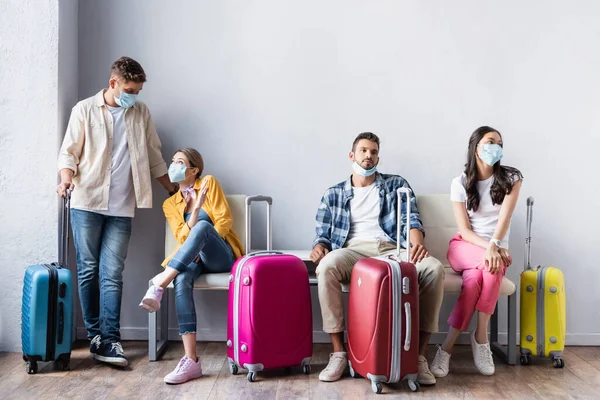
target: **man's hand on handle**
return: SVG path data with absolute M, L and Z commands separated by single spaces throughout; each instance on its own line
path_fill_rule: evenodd
M 71 191 L 75 190 L 72 181 L 73 171 L 69 169 L 61 169 L 60 172 L 61 179 L 61 183 L 57 186 L 56 191 L 62 198 L 66 197 L 66 193 L 67 189 Z

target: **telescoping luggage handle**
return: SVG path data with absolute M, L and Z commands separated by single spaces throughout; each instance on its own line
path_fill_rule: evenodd
M 527 197 L 527 204 L 526 227 L 526 233 L 525 242 L 526 246 L 525 257 L 525 270 L 532 269 L 534 268 L 531 265 L 531 230 L 533 213 L 534 197 Z
M 411 210 L 411 190 L 408 188 L 402 187 L 397 190 L 397 245 L 397 252 L 398 260 L 401 261 L 400 257 L 401 225 L 402 215 L 401 211 L 402 197 L 403 192 L 406 197 L 406 213 L 407 221 L 406 225 L 407 251 L 407 262 L 410 262 L 410 232 Z M 409 351 L 411 346 L 412 320 L 410 303 L 405 301 L 404 305 L 406 322 L 405 320 L 405 331 L 406 333 L 404 347 L 404 351 Z
M 271 214 L 272 198 L 268 196 L 260 195 L 247 196 L 245 200 L 246 208 L 246 219 L 245 223 L 246 241 L 245 246 L 247 255 L 270 254 L 284 254 L 272 250 L 272 218 Z M 251 204 L 254 202 L 267 202 L 267 251 L 259 251 L 250 253 L 251 245 Z
M 71 190 L 67 188 L 65 198 L 62 198 L 62 205 L 60 225 L 59 240 L 59 247 L 58 262 L 60 267 L 67 268 L 68 257 L 69 239 L 69 231 L 70 209 Z
M 401 210 L 402 198 L 402 194 L 406 194 L 406 212 L 407 222 L 406 227 L 407 249 L 407 262 L 410 262 L 410 229 L 411 207 L 411 203 L 410 198 L 411 194 L 411 190 L 405 187 L 397 188 L 397 197 L 398 201 L 397 212 L 397 252 L 398 258 L 400 258 L 401 238 L 401 225 L 402 215 Z

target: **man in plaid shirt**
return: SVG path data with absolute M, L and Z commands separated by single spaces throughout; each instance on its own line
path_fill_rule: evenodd
M 347 364 L 347 354 L 344 347 L 343 336 L 345 325 L 342 293 L 340 283 L 349 281 L 354 264 L 361 258 L 392 255 L 396 253 L 396 241 L 401 240 L 401 257 L 405 257 L 406 247 L 411 242 L 411 262 L 416 265 L 419 280 L 420 346 L 418 382 L 425 385 L 435 384 L 436 380 L 430 371 L 424 355 L 431 333 L 438 331 L 438 319 L 443 297 L 444 268 L 440 261 L 430 256 L 424 245 L 424 232 L 417 206 L 415 196 L 411 196 L 410 238 L 406 237 L 406 218 L 401 219 L 401 237 L 397 238 L 397 189 L 403 187 L 411 189 L 407 181 L 397 175 L 389 175 L 376 172 L 379 159 L 379 139 L 374 133 L 366 132 L 358 135 L 354 141 L 349 157 L 352 162 L 353 173 L 347 180 L 329 188 L 323 195 L 317 214 L 316 236 L 310 260 L 318 264 L 316 271 L 324 331 L 330 334 L 333 350 L 328 364 L 318 377 L 322 381 L 336 381 L 340 379 Z M 405 213 L 406 207 L 403 203 L 401 213 Z

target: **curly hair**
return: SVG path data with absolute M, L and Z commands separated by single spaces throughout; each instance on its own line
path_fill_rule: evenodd
M 145 72 L 142 67 L 138 62 L 133 59 L 129 57 L 121 57 L 112 64 L 111 69 L 111 75 L 115 75 L 125 80 L 126 82 L 131 81 L 138 83 L 146 82 L 146 76 Z

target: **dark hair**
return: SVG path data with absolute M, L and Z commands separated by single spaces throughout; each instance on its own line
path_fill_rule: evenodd
M 186 156 L 189 161 L 191 168 L 198 168 L 199 172 L 195 175 L 197 180 L 202 174 L 204 165 L 202 156 L 196 149 L 190 148 L 183 148 L 176 151 L 176 153 L 181 152 Z
M 360 140 L 365 139 L 376 143 L 379 150 L 380 142 L 378 136 L 371 132 L 363 132 L 358 135 L 355 139 L 352 146 L 352 152 L 354 152 L 356 147 L 356 146 Z
M 480 204 L 480 197 L 477 188 L 478 177 L 477 160 L 477 146 L 484 136 L 491 132 L 496 132 L 502 137 L 499 131 L 488 126 L 481 126 L 474 131 L 470 137 L 467 156 L 467 162 L 465 166 L 467 202 L 467 209 L 477 211 Z M 521 172 L 515 168 L 501 165 L 499 160 L 493 167 L 493 171 L 494 181 L 490 190 L 491 199 L 493 204 L 502 204 L 505 196 L 511 193 L 515 181 L 523 178 Z
M 142 67 L 138 62 L 133 59 L 129 57 L 121 57 L 111 65 L 111 75 L 116 75 L 121 78 L 123 78 L 126 82 L 131 81 L 138 83 L 146 82 L 146 76 L 145 72 Z

